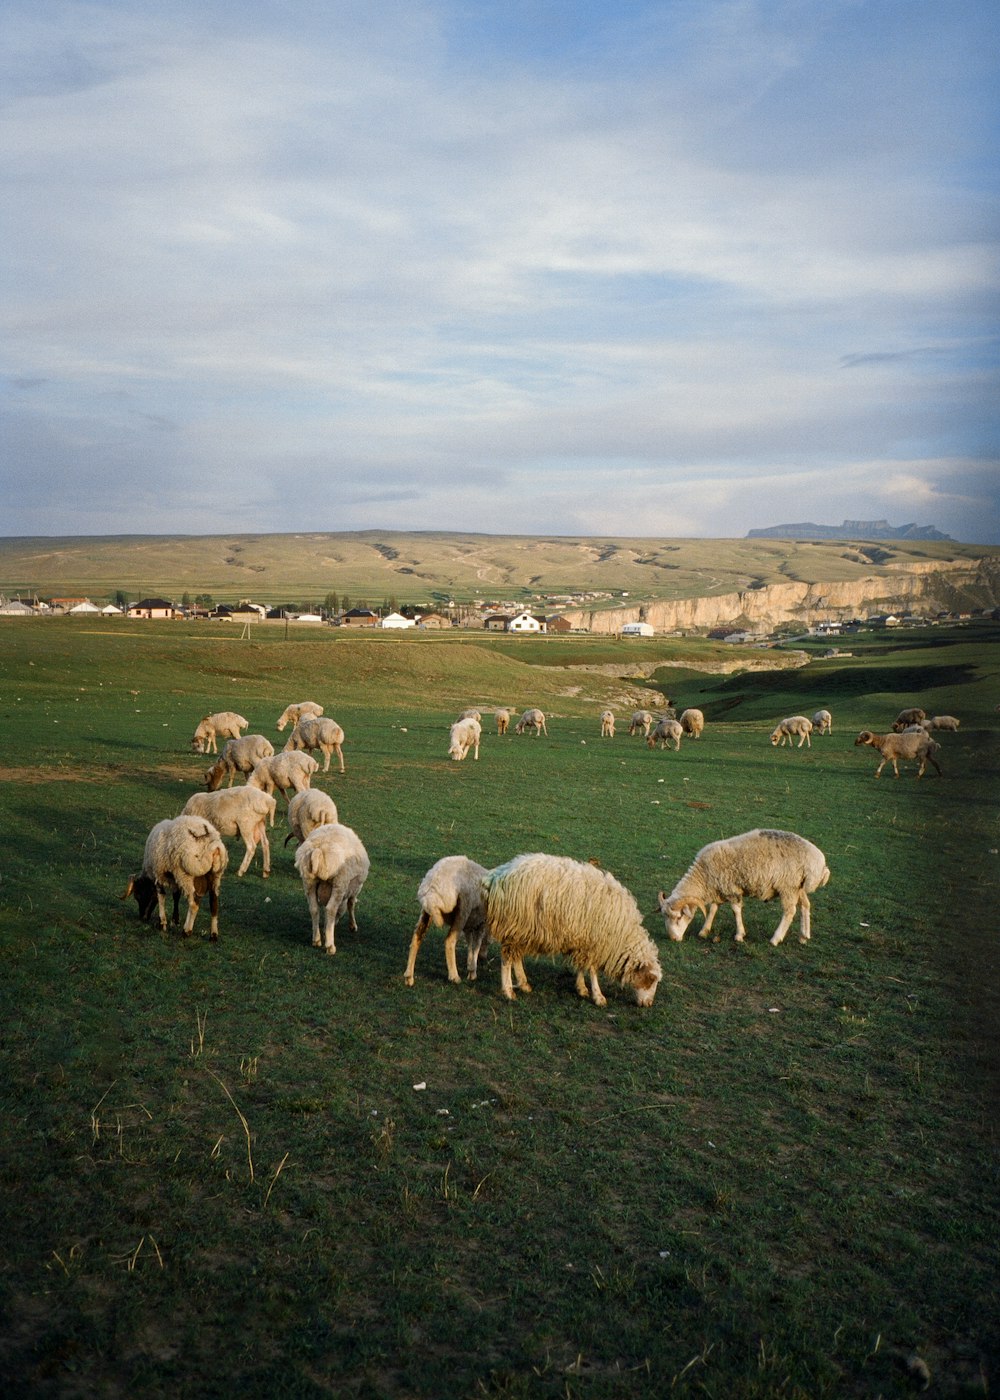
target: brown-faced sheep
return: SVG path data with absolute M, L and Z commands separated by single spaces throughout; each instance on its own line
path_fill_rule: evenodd
M 283 750 L 287 752 L 319 749 L 324 755 L 323 772 L 329 771 L 331 757 L 335 752 L 338 758 L 340 772 L 344 773 L 345 767 L 342 746 L 345 737 L 342 727 L 331 718 L 308 716 L 302 716 L 297 722 Z
M 893 732 L 899 733 L 912 724 L 920 724 L 927 717 L 925 709 L 918 707 L 912 707 L 901 710 L 892 726 Z
M 302 716 L 321 717 L 324 713 L 324 707 L 312 701 L 306 701 L 289 704 L 278 719 L 276 728 L 282 732 L 289 723 L 294 726 Z
M 130 878 L 122 900 L 134 894 L 141 918 L 148 919 L 157 907 L 161 930 L 166 931 L 167 923 L 165 897 L 168 890 L 173 896 L 173 923 L 178 923 L 180 895 L 184 893 L 188 902 L 188 910 L 183 929 L 185 936 L 192 932 L 202 899 L 209 894 L 211 919 L 210 933 L 213 940 L 218 939 L 219 889 L 229 856 L 219 834 L 210 822 L 200 817 L 182 816 L 164 820 L 153 826 L 146 840 L 141 871 Z
M 289 793 L 302 791 L 310 787 L 312 775 L 319 769 L 318 761 L 309 753 L 283 751 L 258 763 L 249 776 L 247 786 L 255 787 L 272 794 L 279 790 L 288 801 Z
M 335 929 L 337 919 L 346 911 L 351 931 L 357 931 L 355 911 L 356 902 L 369 873 L 370 863 L 364 846 L 354 830 L 339 824 L 323 824 L 315 829 L 298 848 L 295 857 L 295 865 L 301 877 L 311 916 L 313 947 L 324 947 L 327 954 L 336 954 Z
M 226 742 L 216 762 L 204 775 L 205 787 L 210 791 L 217 790 L 228 775 L 228 787 L 232 787 L 237 772 L 248 775 L 262 759 L 274 756 L 274 747 L 266 737 L 258 734 L 248 735 L 238 739 L 231 739 Z
M 671 741 L 673 740 L 675 751 L 680 751 L 682 737 L 685 731 L 680 721 L 672 718 L 664 718 L 659 720 L 646 739 L 647 746 L 652 749 L 659 745 L 660 749 L 668 748 Z
M 185 804 L 182 814 L 202 817 L 211 822 L 223 837 L 240 836 L 245 846 L 245 855 L 237 873 L 238 878 L 249 868 L 259 843 L 262 850 L 263 878 L 270 876 L 270 848 L 266 831 L 268 823 L 273 827 L 276 802 L 273 796 L 256 788 L 242 787 L 193 794 Z
M 479 722 L 471 718 L 466 718 L 455 722 L 450 728 L 449 751 L 449 757 L 456 761 L 463 761 L 471 750 L 474 750 L 473 754 L 474 760 L 478 760 L 481 729 Z
M 628 728 L 629 737 L 641 733 L 643 737 L 648 737 L 650 729 L 653 723 L 653 715 L 647 710 L 636 710 L 631 717 Z
M 605 738 L 609 737 L 613 738 L 615 733 L 615 718 L 612 710 L 604 710 L 601 714 L 600 720 L 601 726 L 601 737 Z
M 327 794 L 317 789 L 309 788 L 295 794 L 288 803 L 287 819 L 290 830 L 284 844 L 293 838 L 301 844 L 318 826 L 339 822 L 338 810 L 332 798 Z
M 826 709 L 820 709 L 812 717 L 813 732 L 818 735 L 832 734 L 832 715 L 830 711 Z
M 796 914 L 800 910 L 800 941 L 804 943 L 810 938 L 810 906 L 808 895 L 826 884 L 830 876 L 824 855 L 814 844 L 791 832 L 758 829 L 703 846 L 669 895 L 660 890 L 657 901 L 670 939 L 680 942 L 696 910 L 706 916 L 699 932 L 703 938 L 709 934 L 720 903 L 731 904 L 736 920 L 736 942 L 744 942 L 745 932 L 742 915 L 742 902 L 747 897 L 767 901 L 777 897 L 782 902 L 782 917 L 770 941 L 775 946 L 782 942 Z
M 680 714 L 679 721 L 684 732 L 694 739 L 699 739 L 704 729 L 705 722 L 703 712 L 696 708 L 687 708 Z
M 528 955 L 567 955 L 577 972 L 577 991 L 585 996 L 584 973 L 589 975 L 592 998 L 598 1006 L 606 1004 L 598 982 L 599 971 L 633 988 L 640 1006 L 651 1006 L 662 974 L 656 947 L 646 932 L 632 894 L 605 870 L 566 857 L 535 853 L 520 855 L 487 873 L 483 880 L 487 931 L 501 946 L 501 987 L 504 997 L 513 1001 L 512 968 L 521 991 L 531 990 L 519 964 Z
M 240 738 L 241 731 L 248 728 L 249 721 L 232 711 L 225 711 L 204 716 L 197 726 L 191 741 L 195 751 L 202 753 L 218 753 L 216 739 Z
M 536 738 L 543 734 L 547 734 L 545 718 L 543 711 L 537 708 L 530 708 L 525 710 L 515 725 L 515 733 L 519 735 L 533 730 Z
M 417 896 L 421 906 L 421 912 L 411 940 L 404 981 L 407 986 L 414 986 L 415 961 L 428 926 L 447 927 L 444 946 L 448 980 L 453 983 L 460 982 L 455 953 L 458 935 L 464 932 L 467 942 L 467 974 L 470 981 L 476 979 L 479 955 L 488 940 L 484 921 L 485 911 L 481 881 L 487 872 L 485 868 L 464 856 L 456 855 L 442 858 L 425 874 L 418 887 Z
M 921 778 L 929 761 L 941 777 L 942 771 L 935 757 L 941 747 L 921 727 L 902 732 L 882 735 L 865 730 L 861 731 L 855 741 L 855 746 L 871 746 L 881 754 L 881 761 L 876 768 L 875 777 L 879 778 L 886 763 L 891 761 L 895 778 L 899 777 L 898 760 L 919 762 L 917 778 Z
M 788 717 L 780 721 L 769 737 L 772 746 L 783 746 L 786 742 L 792 747 L 794 737 L 799 736 L 798 748 L 802 747 L 804 743 L 811 747 L 810 735 L 813 727 L 812 722 L 805 716 L 798 715 Z

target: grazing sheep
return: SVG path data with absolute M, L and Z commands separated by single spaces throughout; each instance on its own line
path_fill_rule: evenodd
M 687 708 L 680 714 L 679 721 L 684 732 L 688 734 L 694 739 L 699 739 L 704 729 L 705 722 L 703 712 L 696 708 Z
M 957 732 L 960 725 L 959 719 L 949 715 L 942 715 L 925 718 L 921 725 L 927 732 L 936 731 L 944 731 Z
M 478 709 L 472 708 L 463 711 L 459 716 L 459 720 L 472 719 L 481 724 L 482 714 Z
M 879 778 L 886 762 L 892 762 L 895 778 L 899 777 L 898 760 L 919 760 L 917 778 L 921 778 L 929 761 L 941 777 L 942 772 L 935 756 L 940 750 L 940 745 L 930 737 L 919 725 L 913 729 L 899 733 L 881 735 L 865 730 L 860 733 L 855 741 L 855 746 L 867 745 L 875 748 L 882 756 L 875 773 L 875 778 Z
M 247 786 L 256 787 L 268 793 L 280 791 L 287 801 L 291 791 L 300 792 L 310 787 L 312 775 L 319 769 L 318 761 L 308 753 L 284 751 L 258 763 L 249 776 Z
M 653 721 L 653 715 L 647 710 L 636 710 L 632 716 L 628 728 L 628 735 L 632 736 L 640 732 L 644 737 L 648 737 Z
M 802 747 L 804 743 L 811 747 L 810 735 L 813 727 L 812 722 L 805 716 L 797 715 L 783 719 L 770 735 L 770 742 L 773 746 L 784 745 L 786 741 L 791 746 L 795 736 L 799 737 L 798 749 Z
M 293 838 L 301 844 L 318 826 L 339 822 L 338 811 L 332 798 L 320 790 L 308 788 L 294 795 L 288 803 L 287 818 L 290 829 L 289 835 L 285 839 L 285 845 Z
M 672 718 L 664 718 L 659 720 L 646 739 L 647 745 L 650 749 L 656 748 L 658 742 L 661 750 L 669 746 L 670 740 L 674 741 L 675 751 L 680 751 L 681 739 L 685 731 L 680 721 Z
M 515 726 L 515 733 L 519 735 L 533 729 L 536 738 L 543 734 L 547 734 L 544 712 L 537 708 L 530 708 L 525 710 Z
M 507 733 L 512 715 L 512 711 L 506 708 L 498 708 L 495 713 L 498 737 Z
M 601 715 L 600 719 L 601 723 L 601 738 L 614 737 L 615 731 L 615 718 L 612 710 L 604 710 Z
M 481 881 L 488 871 L 463 855 L 442 857 L 425 875 L 418 886 L 417 897 L 421 905 L 421 913 L 412 937 L 404 979 L 406 986 L 413 986 L 416 959 L 424 936 L 430 924 L 440 927 L 448 926 L 444 947 L 449 982 L 460 982 L 455 953 L 458 934 L 463 932 L 468 943 L 467 972 L 469 981 L 476 980 L 479 955 L 488 940 L 484 921 L 485 913 Z
M 481 734 L 481 727 L 478 721 L 472 718 L 466 718 L 455 722 L 450 728 L 449 757 L 456 761 L 464 760 L 472 748 L 474 760 L 478 760 Z
M 697 909 L 705 916 L 699 935 L 704 938 L 710 931 L 720 903 L 731 904 L 736 920 L 736 942 L 744 942 L 745 932 L 742 915 L 743 899 L 748 897 L 768 901 L 776 897 L 782 902 L 782 917 L 770 941 L 774 947 L 782 942 L 798 910 L 800 914 L 800 943 L 810 939 L 810 906 L 808 895 L 826 884 L 831 876 L 824 855 L 814 844 L 791 832 L 757 829 L 703 846 L 669 895 L 660 890 L 657 898 L 669 938 L 680 941 Z
M 910 725 L 922 723 L 926 717 L 926 711 L 919 707 L 911 707 L 901 711 L 892 725 L 892 730 L 897 733 L 901 732 Z
M 183 929 L 185 936 L 191 934 L 203 895 L 209 894 L 211 919 L 211 939 L 218 939 L 219 887 L 229 857 L 219 833 L 210 822 L 200 817 L 182 815 L 176 818 L 163 820 L 153 827 L 146 840 L 141 871 L 131 876 L 122 899 L 135 895 L 141 919 L 150 919 L 154 907 L 158 908 L 161 931 L 167 929 L 165 896 L 168 889 L 173 895 L 173 923 L 178 923 L 180 897 L 182 893 L 188 898 L 188 910 Z
M 351 931 L 357 931 L 355 912 L 356 902 L 369 872 L 369 857 L 359 837 L 351 828 L 335 823 L 318 826 L 299 847 L 295 856 L 295 865 L 300 874 L 308 903 L 312 922 L 312 943 L 314 947 L 323 946 L 328 955 L 336 954 L 335 927 L 337 918 L 346 910 Z
M 274 747 L 264 735 L 249 734 L 241 738 L 228 740 L 216 762 L 204 775 L 205 787 L 210 791 L 216 791 L 220 786 L 228 774 L 228 787 L 232 787 L 237 772 L 249 775 L 258 762 L 274 754 Z
M 341 746 L 345 738 L 343 728 L 332 719 L 307 716 L 302 717 L 297 721 L 291 734 L 284 747 L 284 751 L 291 751 L 319 749 L 324 755 L 324 773 L 329 770 L 332 753 L 337 754 L 341 774 L 345 771 L 344 759 Z
M 283 731 L 287 724 L 295 725 L 302 716 L 321 717 L 324 713 L 323 706 L 311 701 L 304 701 L 288 705 L 279 718 L 276 727 L 279 731 Z
M 813 731 L 819 735 L 832 734 L 832 715 L 830 711 L 826 709 L 820 709 L 813 715 L 812 719 Z
M 238 788 L 192 794 L 184 806 L 182 815 L 200 816 L 213 824 L 221 836 L 240 836 L 245 846 L 245 855 L 236 876 L 242 876 L 249 867 L 259 843 L 262 849 L 263 878 L 270 876 L 270 848 L 266 832 L 267 824 L 273 827 L 276 802 L 272 795 L 248 786 Z
M 226 739 L 240 737 L 241 731 L 248 728 L 248 720 L 232 711 L 226 711 L 207 715 L 198 723 L 192 739 L 192 747 L 199 753 L 217 753 L 216 737 Z
M 525 853 L 488 872 L 483 879 L 488 934 L 501 944 L 501 987 L 504 997 L 513 1001 L 512 967 L 520 990 L 530 991 L 520 963 L 526 955 L 566 954 L 577 972 L 577 992 L 585 996 L 584 972 L 589 976 L 591 996 L 598 1007 L 607 1004 L 598 982 L 598 971 L 634 988 L 640 1006 L 651 1006 L 662 974 L 656 947 L 646 932 L 633 895 L 605 870 L 561 856 Z

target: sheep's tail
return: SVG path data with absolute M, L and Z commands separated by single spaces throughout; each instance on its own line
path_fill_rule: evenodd
M 828 866 L 824 865 L 824 869 L 817 888 L 822 888 L 828 883 L 831 873 Z

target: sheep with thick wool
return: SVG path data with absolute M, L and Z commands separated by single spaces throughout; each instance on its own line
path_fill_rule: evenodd
M 315 702 L 307 700 L 303 702 L 296 702 L 288 705 L 279 718 L 276 725 L 277 731 L 283 731 L 288 724 L 295 725 L 299 719 L 305 716 L 320 717 L 324 715 L 324 707 Z
M 157 907 L 161 930 L 167 931 L 166 892 L 173 894 L 173 923 L 178 923 L 180 896 L 186 895 L 188 910 L 183 929 L 185 937 L 192 932 L 202 899 L 209 894 L 211 919 L 210 933 L 213 940 L 218 939 L 219 887 L 229 856 L 219 833 L 211 823 L 202 817 L 182 815 L 156 823 L 146 840 L 141 871 L 131 876 L 122 899 L 135 896 L 141 919 L 149 919 Z
M 647 710 L 636 710 L 631 717 L 628 728 L 628 733 L 630 737 L 641 732 L 643 737 L 648 737 L 650 729 L 653 723 L 653 715 Z
M 699 739 L 703 733 L 705 722 L 703 711 L 696 708 L 687 708 L 679 715 L 679 721 L 684 732 L 694 739 Z
M 794 736 L 799 738 L 798 749 L 805 744 L 811 748 L 811 741 L 810 737 L 813 727 L 812 721 L 804 716 L 796 715 L 782 719 L 770 735 L 770 742 L 772 746 L 783 746 L 786 742 L 792 747 Z
M 259 762 L 252 771 L 247 781 L 247 786 L 255 787 L 272 794 L 279 790 L 287 801 L 289 793 L 302 791 L 310 787 L 312 775 L 319 769 L 319 763 L 311 754 L 297 751 L 289 752 L 283 751 Z
M 218 753 L 216 739 L 240 738 L 241 731 L 248 729 L 249 721 L 233 711 L 224 711 L 204 716 L 197 726 L 191 741 L 194 749 L 201 753 Z
M 831 876 L 823 852 L 812 843 L 794 833 L 779 830 L 757 829 L 705 845 L 670 893 L 658 892 L 658 903 L 670 939 L 680 941 L 697 910 L 705 916 L 699 935 L 705 938 L 711 930 L 719 905 L 726 902 L 734 909 L 737 943 L 746 939 L 741 907 L 745 898 L 781 901 L 782 917 L 769 942 L 775 947 L 782 942 L 795 916 L 800 911 L 800 942 L 805 943 L 811 937 L 809 894 L 824 886 Z
M 478 760 L 481 734 L 481 724 L 476 720 L 470 717 L 456 721 L 450 728 L 449 756 L 452 760 L 463 761 L 471 750 L 475 761 Z
M 340 773 L 344 773 L 345 767 L 342 746 L 345 737 L 343 728 L 331 718 L 304 715 L 297 721 L 284 747 L 285 752 L 319 750 L 324 754 L 323 772 L 329 771 L 331 758 L 334 753 L 338 756 Z
M 423 939 L 429 926 L 447 927 L 444 946 L 448 980 L 453 983 L 460 982 L 455 953 L 458 935 L 464 933 L 467 943 L 467 973 L 469 981 L 476 980 L 479 955 L 488 940 L 485 924 L 485 911 L 482 882 L 487 873 L 484 867 L 462 855 L 443 857 L 427 871 L 416 890 L 421 912 L 411 940 L 404 980 L 407 986 L 414 986 L 415 963 Z
M 547 734 L 545 718 L 543 711 L 537 708 L 528 708 L 522 714 L 515 726 L 515 734 L 519 735 L 533 730 L 536 738 L 543 734 Z
M 337 823 L 339 819 L 336 804 L 330 796 L 318 789 L 309 788 L 295 794 L 288 803 L 287 819 L 290 830 L 284 844 L 293 838 L 300 844 L 320 825 Z
M 496 709 L 495 714 L 498 736 L 505 735 L 508 730 L 512 716 L 512 712 L 509 708 L 501 707 Z
M 647 737 L 646 742 L 648 747 L 652 749 L 659 745 L 660 749 L 668 748 L 671 741 L 674 743 L 675 751 L 680 751 L 682 737 L 685 731 L 680 721 L 673 718 L 661 718 Z
M 940 715 L 926 718 L 920 724 L 928 732 L 939 731 L 958 732 L 960 725 L 960 720 L 954 716 L 946 715 Z
M 917 775 L 918 780 L 923 775 L 929 761 L 941 777 L 942 771 L 936 757 L 941 747 L 918 723 L 912 729 L 882 735 L 866 730 L 861 731 L 855 741 L 855 746 L 870 746 L 876 749 L 882 757 L 874 776 L 879 778 L 886 763 L 891 761 L 895 778 L 899 777 L 898 761 L 917 761 L 919 765 Z
M 662 974 L 656 946 L 643 927 L 641 914 L 631 893 L 608 872 L 594 865 L 543 853 L 521 854 L 483 876 L 487 932 L 501 947 L 501 987 L 504 997 L 513 1001 L 512 968 L 520 991 L 530 991 L 521 961 L 528 955 L 566 955 L 576 970 L 576 989 L 581 996 L 587 995 L 584 973 L 589 976 L 590 992 L 596 1005 L 606 1005 L 598 980 L 599 971 L 634 989 L 639 1006 L 651 1006 Z
M 335 930 L 337 920 L 346 910 L 351 931 L 357 931 L 355 910 L 357 900 L 369 872 L 370 864 L 368 855 L 360 839 L 352 829 L 337 823 L 318 826 L 298 848 L 295 857 L 295 865 L 301 877 L 311 916 L 313 947 L 324 947 L 328 955 L 336 954 Z
M 908 707 L 900 711 L 892 726 L 893 732 L 900 733 L 909 726 L 915 724 L 920 724 L 927 718 L 926 711 L 920 707 Z
M 600 718 L 601 728 L 601 737 L 605 738 L 609 737 L 613 738 L 615 733 L 615 718 L 614 713 L 610 710 L 604 710 L 601 714 Z
M 210 791 L 217 790 L 228 775 L 228 787 L 232 787 L 237 772 L 248 776 L 259 761 L 274 755 L 274 747 L 265 736 L 258 734 L 248 735 L 239 738 L 227 740 L 216 762 L 204 775 L 205 787 Z
M 819 735 L 832 734 L 832 713 L 827 709 L 819 709 L 812 717 L 813 732 Z
M 270 876 L 270 847 L 267 835 L 267 824 L 273 827 L 276 804 L 274 797 L 254 787 L 243 786 L 193 794 L 185 804 L 182 814 L 202 817 L 211 822 L 223 837 L 239 836 L 244 841 L 245 855 L 236 875 L 240 878 L 250 866 L 259 843 L 262 851 L 263 878 Z

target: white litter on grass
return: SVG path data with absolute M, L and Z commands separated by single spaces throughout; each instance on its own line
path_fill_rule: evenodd
M 768 1008 L 769 1013 L 779 1013 L 781 1008 L 773 1006 Z
M 652 800 L 650 805 L 660 805 L 660 804 L 659 800 Z
M 867 928 L 870 927 L 870 924 L 866 922 L 862 921 L 863 922 L 860 922 L 859 926 L 863 928 Z
M 413 1085 L 413 1090 L 418 1091 L 425 1090 L 427 1086 L 426 1081 L 422 1081 Z
M 670 1256 L 670 1250 L 662 1250 L 658 1252 L 660 1258 L 666 1258 Z
M 450 1116 L 450 1111 L 446 1108 L 440 1108 L 436 1111 L 438 1116 Z
M 403 733 L 407 733 L 408 731 L 407 727 L 400 727 L 400 732 Z

